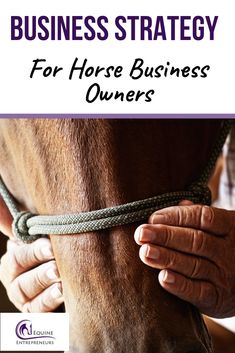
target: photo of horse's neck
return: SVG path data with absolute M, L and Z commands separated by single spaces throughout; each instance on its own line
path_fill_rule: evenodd
M 207 160 L 220 122 L 196 121 L 128 120 L 41 120 L 1 121 L 0 143 L 5 152 L 0 158 L 2 168 L 1 173 L 9 189 L 21 204 L 30 211 L 42 214 L 60 214 L 93 210 L 108 207 L 141 199 L 176 190 L 183 190 L 199 176 Z M 204 325 L 197 310 L 161 289 L 157 279 L 157 271 L 149 268 L 139 261 L 138 248 L 134 241 L 133 235 L 138 223 L 102 231 L 71 236 L 51 236 L 51 238 L 63 285 L 66 311 L 70 313 L 70 334 L 71 352 L 88 353 L 205 353 L 211 352 L 210 340 Z

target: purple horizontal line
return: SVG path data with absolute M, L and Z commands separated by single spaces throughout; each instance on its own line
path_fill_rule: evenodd
M 62 114 L 30 114 L 0 114 L 0 119 L 7 118 L 61 118 L 59 119 L 66 118 L 75 118 L 79 119 L 84 118 L 84 119 L 93 118 L 95 119 L 100 118 L 106 118 L 115 119 L 119 118 L 128 119 L 139 119 L 141 118 L 156 119 L 202 119 L 206 118 L 213 119 L 235 119 L 235 113 L 233 114 L 177 114 L 125 114 L 107 114 L 109 113 L 101 114 Z

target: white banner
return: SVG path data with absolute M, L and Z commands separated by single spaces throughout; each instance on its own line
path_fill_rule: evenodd
M 41 114 L 56 113 L 78 114 L 87 113 L 149 113 L 235 113 L 234 87 L 235 77 L 234 64 L 235 60 L 234 39 L 235 28 L 233 0 L 227 0 L 226 4 L 220 0 L 197 1 L 179 0 L 134 2 L 123 0 L 116 2 L 104 0 L 95 1 L 29 0 L 9 0 L 0 2 L 0 113 L 37 113 Z

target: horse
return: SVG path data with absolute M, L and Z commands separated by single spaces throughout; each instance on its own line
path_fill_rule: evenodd
M 177 190 L 183 190 L 198 178 L 208 159 L 220 127 L 220 121 L 216 120 L 98 119 L 68 119 L 1 119 L 0 124 L 0 173 L 8 189 L 15 198 L 22 210 L 29 210 L 34 213 L 51 215 L 84 212 L 109 207 Z M 159 286 L 157 276 L 158 272 L 144 265 L 140 260 L 138 254 L 139 249 L 133 238 L 134 231 L 140 222 L 76 235 L 56 235 L 50 236 L 62 281 L 66 312 L 70 314 L 70 352 L 93 353 L 211 353 L 213 350 L 208 332 L 200 314 L 193 306 L 171 295 Z
M 32 324 L 30 320 L 23 320 L 19 322 L 16 327 L 16 335 L 22 339 L 30 337 L 32 334 Z

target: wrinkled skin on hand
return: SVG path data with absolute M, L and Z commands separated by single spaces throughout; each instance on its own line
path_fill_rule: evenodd
M 47 312 L 55 310 L 63 301 L 62 288 L 57 267 L 55 262 L 50 239 L 39 239 L 31 244 L 27 245 L 15 240 L 11 231 L 12 218 L 4 202 L 0 196 L 0 231 L 10 238 L 7 243 L 7 252 L 1 257 L 0 272 L 0 279 L 6 290 L 10 300 L 20 311 L 27 312 Z
M 161 270 L 159 274 L 159 281 L 163 288 L 175 295 L 197 306 L 202 313 L 214 317 L 220 318 L 234 316 L 235 314 L 235 212 L 206 206 L 196 205 L 190 205 L 188 206 L 176 206 L 160 210 L 154 213 L 149 219 L 149 223 L 138 227 L 135 233 L 135 240 L 140 246 L 140 258 L 146 264 L 154 268 Z

